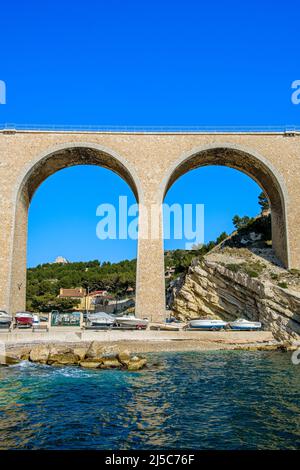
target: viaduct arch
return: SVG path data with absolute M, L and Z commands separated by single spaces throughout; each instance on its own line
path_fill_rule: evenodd
M 27 240 L 28 210 L 33 196 L 40 184 L 53 174 L 62 169 L 78 165 L 91 165 L 100 166 L 112 170 L 125 180 L 132 190 L 138 203 L 143 201 L 141 188 L 134 170 L 126 160 L 112 151 L 100 145 L 91 144 L 83 142 L 79 144 L 67 143 L 62 146 L 57 146 L 52 149 L 48 149 L 45 153 L 40 155 L 26 167 L 24 172 L 17 183 L 15 190 L 15 209 L 12 258 L 10 279 L 11 283 L 10 296 L 10 309 L 14 312 L 20 310 L 20 305 L 24 306 L 26 302 L 26 266 Z M 17 289 L 13 287 L 17 285 Z
M 71 132 L 28 131 L 0 131 L 0 211 L 1 216 L 0 239 L 0 307 L 13 313 L 25 307 L 26 273 L 27 216 L 30 201 L 36 189 L 46 178 L 60 169 L 79 164 L 91 164 L 105 167 L 119 174 L 130 186 L 138 202 L 150 210 L 153 205 L 161 204 L 167 191 L 178 178 L 190 170 L 205 165 L 224 165 L 240 170 L 254 179 L 268 195 L 272 211 L 273 248 L 285 267 L 300 269 L 300 226 L 297 222 L 300 215 L 300 154 L 299 135 L 287 135 L 283 133 L 247 133 L 241 134 L 173 133 Z M 158 320 L 163 318 L 165 308 L 162 222 L 161 215 L 157 238 L 139 238 L 138 245 L 136 300 L 136 309 L 138 314 Z M 145 223 L 144 217 L 140 216 L 139 225 L 141 232 Z
M 289 245 L 288 247 L 286 208 L 288 197 L 287 190 L 284 181 L 281 176 L 274 167 L 255 151 L 236 145 L 225 143 L 219 143 L 216 145 L 210 145 L 195 149 L 189 154 L 182 155 L 169 171 L 160 188 L 163 200 L 166 194 L 175 181 L 188 172 L 194 169 L 204 166 L 215 165 L 226 166 L 240 171 L 246 174 L 254 180 L 262 189 L 268 197 L 272 213 L 272 231 L 273 237 L 272 242 L 273 248 L 284 266 L 289 267 Z

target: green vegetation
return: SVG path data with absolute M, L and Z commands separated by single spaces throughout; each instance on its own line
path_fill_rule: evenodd
M 230 263 L 225 265 L 225 267 L 233 272 L 243 272 L 249 276 L 253 278 L 257 278 L 262 273 L 266 266 L 263 263 L 259 262 L 244 262 L 242 263 Z
M 270 214 L 262 216 L 255 218 L 251 218 L 247 216 L 242 217 L 242 218 L 236 215 L 233 219 L 233 223 L 235 226 L 239 235 L 241 236 L 246 235 L 251 231 L 256 232 L 261 234 L 262 239 L 267 246 L 271 246 L 272 244 L 271 239 L 272 241 L 271 224 L 271 215 Z
M 60 288 L 69 288 L 82 287 L 90 290 L 90 291 L 102 289 L 108 290 L 113 296 L 124 296 L 128 287 L 135 288 L 136 266 L 136 260 L 127 260 L 117 263 L 103 262 L 102 264 L 97 260 L 87 262 L 77 262 L 65 264 L 56 263 L 39 265 L 34 268 L 27 269 L 27 309 L 31 311 L 48 311 L 53 309 L 66 310 L 71 309 L 78 304 L 78 301 L 71 299 L 59 299 L 58 297 Z
M 294 276 L 300 277 L 300 270 L 293 268 L 289 270 L 289 273 L 293 275 Z
M 238 232 L 242 232 L 252 227 L 254 231 L 256 230 L 260 232 L 264 235 L 265 240 L 271 239 L 271 223 L 266 223 L 268 219 L 268 216 L 256 218 L 250 217 L 246 215 L 242 217 L 235 215 L 232 220 L 232 222 Z M 269 210 L 270 208 L 269 200 L 263 191 L 258 197 L 258 203 L 261 208 L 261 212 Z
M 253 269 L 251 268 L 245 268 L 245 273 L 249 275 L 249 277 L 255 278 L 259 277 L 259 273 Z
M 26 306 L 27 310 L 32 311 L 48 312 L 53 310 L 66 311 L 72 310 L 75 307 L 81 302 L 76 299 L 67 298 L 61 299 L 56 296 L 52 294 L 46 293 L 48 294 L 32 296 L 31 299 L 27 294 L 27 301 Z
M 259 277 L 259 276 L 264 270 L 266 266 L 262 263 L 258 261 L 256 262 L 252 262 L 244 263 L 243 269 L 245 273 L 249 275 L 251 277 Z
M 226 232 L 222 232 L 219 236 L 216 241 L 216 245 L 220 244 L 223 241 L 227 238 L 228 238 L 228 234 Z
M 245 216 L 241 217 L 237 215 L 235 215 L 232 220 L 233 225 L 234 225 L 237 230 L 248 227 L 251 222 L 253 222 L 254 219 L 249 217 L 250 216 Z
M 262 191 L 258 197 L 258 202 L 261 208 L 261 212 L 266 211 L 270 209 L 270 206 L 269 201 L 265 193 L 263 192 Z
M 288 284 L 285 282 L 279 282 L 277 285 L 282 288 L 287 289 L 288 288 Z
M 240 264 L 230 263 L 228 264 L 226 264 L 225 267 L 229 270 L 233 272 L 238 272 L 240 269 L 241 264 L 240 266 Z
M 271 273 L 271 279 L 274 280 L 278 280 L 279 279 L 279 275 L 275 273 Z
M 228 236 L 226 232 L 222 232 L 216 241 L 211 241 L 206 244 L 194 246 L 192 250 L 182 250 L 180 249 L 172 251 L 165 251 L 165 267 L 171 267 L 175 268 L 175 272 L 170 278 L 166 280 L 166 287 L 168 287 L 169 283 L 180 274 L 187 272 L 188 269 L 191 263 L 194 258 L 201 258 L 210 251 L 216 246 L 227 238 Z

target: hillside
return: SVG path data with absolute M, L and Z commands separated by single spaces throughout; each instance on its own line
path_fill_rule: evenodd
M 270 329 L 278 339 L 300 338 L 300 271 L 284 269 L 276 258 L 271 246 L 270 235 L 270 215 L 264 215 L 250 221 L 249 225 L 237 231 L 204 256 L 194 258 L 186 274 L 183 274 L 170 284 L 167 297 L 169 307 L 173 312 L 174 316 L 182 320 L 205 317 L 220 318 L 228 321 L 243 317 L 252 320 L 261 321 L 265 329 Z
M 46 311 L 53 308 L 71 308 L 76 303 L 71 300 L 66 301 L 57 298 L 60 288 L 68 288 L 83 287 L 91 291 L 101 289 L 108 290 L 111 295 L 123 297 L 128 287 L 135 289 L 136 267 L 136 260 L 125 260 L 118 263 L 105 262 L 101 263 L 97 260 L 86 262 L 75 262 L 66 264 L 56 263 L 43 264 L 27 270 L 27 310 L 37 310 Z

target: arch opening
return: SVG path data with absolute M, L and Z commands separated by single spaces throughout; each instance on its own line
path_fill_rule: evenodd
M 179 244 L 174 240 L 169 244 L 170 248 L 165 254 L 166 307 L 176 318 L 185 321 L 195 318 L 212 318 L 225 321 L 232 321 L 238 318 L 245 318 L 251 321 L 261 321 L 261 313 L 259 309 L 255 291 L 238 280 L 243 279 L 249 280 L 249 286 L 256 286 L 249 279 L 253 278 L 279 280 L 277 264 L 289 268 L 289 257 L 286 215 L 287 193 L 280 179 L 265 162 L 245 151 L 222 147 L 205 149 L 184 157 L 168 172 L 162 192 L 164 199 L 168 194 L 168 190 L 173 189 L 167 201 L 169 206 L 180 198 L 187 202 L 189 197 L 194 201 L 196 191 L 190 190 L 193 184 L 201 184 L 201 176 L 206 175 L 205 190 L 199 192 L 202 198 L 196 202 L 208 204 L 208 220 L 205 216 L 206 228 L 210 234 L 214 231 L 214 238 L 205 238 L 203 246 L 194 244 L 195 251 L 186 251 L 183 241 Z M 242 185 L 248 190 L 237 204 L 233 197 L 232 186 L 220 203 L 220 199 L 230 183 L 230 173 L 235 173 L 238 189 L 236 197 L 243 191 Z M 212 198 L 212 206 L 222 207 L 212 213 L 209 202 Z M 229 207 L 235 211 L 238 206 L 243 212 L 230 212 Z M 215 224 L 216 230 L 211 230 L 208 224 Z M 217 198 L 212 187 L 218 185 L 216 190 Z M 186 187 L 187 195 L 181 195 Z M 268 201 L 264 197 L 258 198 L 263 192 Z M 182 176 L 183 184 L 178 183 Z M 230 223 L 225 222 L 229 215 Z M 240 230 L 235 232 L 234 225 Z
M 80 165 L 92 165 L 104 168 L 110 170 L 122 178 L 131 189 L 137 202 L 142 198 L 140 187 L 136 175 L 129 169 L 126 161 L 112 152 L 90 145 L 71 146 L 73 145 L 52 151 L 43 155 L 34 162 L 23 176 L 17 188 L 12 255 L 11 273 L 10 280 L 11 284 L 10 293 L 10 311 L 13 313 L 25 309 L 26 297 L 27 242 L 28 220 L 28 211 L 33 197 L 36 191 L 39 187 L 47 178 L 61 170 Z
M 181 157 L 169 171 L 165 178 L 161 187 L 161 200 L 163 201 L 168 191 L 175 182 L 182 176 L 194 169 L 206 166 L 225 166 L 238 170 L 252 178 L 261 188 L 263 192 L 267 195 L 270 205 L 272 217 L 272 244 L 274 252 L 284 267 L 289 268 L 289 251 L 288 244 L 286 211 L 287 197 L 287 193 L 283 183 L 280 177 L 266 160 L 253 152 L 226 144 L 199 149 Z
M 62 169 L 77 165 L 94 165 L 103 167 L 112 170 L 125 180 L 132 190 L 138 202 L 140 196 L 136 181 L 136 177 L 133 176 L 132 172 L 127 168 L 127 164 L 122 162 L 120 159 L 105 151 L 91 146 L 76 146 L 68 147 L 49 153 L 34 164 L 24 177 L 19 190 L 19 196 L 26 198 L 30 202 L 36 190 L 43 181 L 53 174 Z

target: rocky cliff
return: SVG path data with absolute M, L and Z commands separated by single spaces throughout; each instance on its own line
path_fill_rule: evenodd
M 171 283 L 167 296 L 167 301 L 175 316 L 181 320 L 204 317 L 220 318 L 228 321 L 241 318 L 262 322 L 263 328 L 272 331 L 276 339 L 282 340 L 293 339 L 300 339 L 300 271 L 289 271 L 281 267 L 277 261 L 271 248 L 261 242 L 262 237 L 253 230 L 247 233 L 243 231 L 242 244 L 248 248 L 241 248 L 241 243 L 238 243 L 236 233 L 234 241 L 228 240 L 210 253 L 200 259 L 194 259 L 188 270 L 187 274 L 183 275 Z M 260 239 L 260 245 L 256 242 Z

